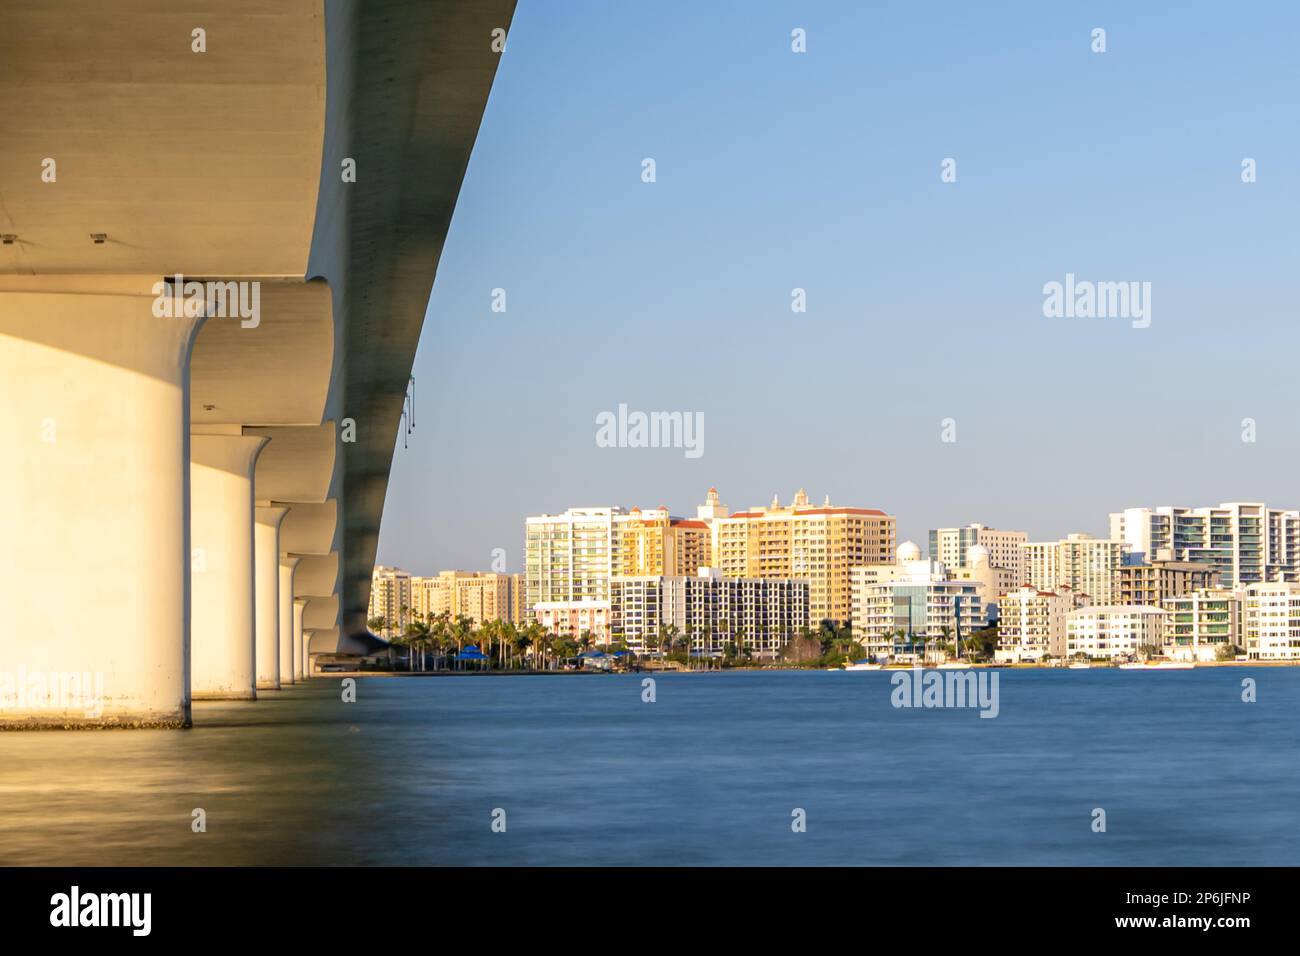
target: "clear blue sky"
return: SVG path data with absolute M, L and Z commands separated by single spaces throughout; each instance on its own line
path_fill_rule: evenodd
M 1035 538 L 1106 529 L 1106 513 L 1127 506 L 1253 500 L 1298 507 L 1296 390 L 1300 279 L 1300 127 L 1298 120 L 1300 5 L 1292 3 L 628 3 L 521 0 L 441 260 L 418 355 L 419 423 L 410 448 L 396 451 L 378 557 L 417 572 L 487 568 L 493 548 L 506 548 L 510 570 L 522 568 L 523 517 L 582 504 L 661 505 L 689 515 L 712 484 L 734 511 L 806 488 L 813 500 L 884 509 L 898 516 L 900 537 L 924 543 L 927 528 L 974 521 L 1027 531 Z M 1042 286 L 1070 271 L 1081 279 L 1152 282 L 1152 327 L 1139 331 L 1122 319 L 1045 319 Z M 618 407 L 704 413 L 704 455 L 689 461 L 680 449 L 597 448 L 595 416 Z M 790 52 L 792 28 L 807 29 L 808 53 Z M 808 312 L 790 312 L 792 288 L 807 289 Z M 1258 182 L 1241 183 L 1242 158 L 1258 161 Z M 939 181 L 943 158 L 957 159 L 957 183 Z M 1240 441 L 1242 418 L 1258 421 L 1257 443 Z M 1107 53 L 1090 51 L 1092 28 L 1107 30 Z M 658 182 L 641 182 L 642 158 L 656 159 Z M 507 289 L 507 313 L 490 311 L 495 287 Z M 957 442 L 942 443 L 940 422 L 956 419 Z

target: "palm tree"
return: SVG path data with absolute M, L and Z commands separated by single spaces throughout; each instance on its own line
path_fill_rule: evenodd
M 470 635 L 472 631 L 473 623 L 472 619 L 462 614 L 457 614 L 454 621 L 451 625 L 451 633 L 457 644 L 457 650 L 458 654 L 463 648 L 464 642 Z
M 409 652 L 410 638 L 405 634 L 398 634 L 389 638 L 389 652 L 390 666 L 392 661 L 392 651 L 393 647 L 408 647 L 408 670 L 410 666 L 410 657 Z
M 382 633 L 386 625 L 386 619 L 382 616 L 374 616 L 367 619 L 367 624 L 370 630 L 377 634 Z M 388 660 L 389 668 L 392 669 L 392 651 L 390 646 L 388 649 Z
M 547 629 L 543 629 L 541 633 L 540 642 L 542 665 L 543 670 L 547 670 L 548 657 L 550 652 L 557 642 L 557 635 Z
M 527 655 L 528 649 L 533 645 L 533 639 L 530 635 L 531 629 L 531 625 L 523 631 L 517 632 L 514 640 L 521 663 Z
M 513 622 L 498 620 L 498 626 L 502 656 L 502 665 L 503 669 L 508 665 L 513 666 L 513 657 L 518 639 L 518 631 Z
M 448 640 L 448 623 L 449 613 L 444 611 L 436 614 L 430 613 L 427 619 L 430 643 L 435 649 L 439 656 L 443 658 L 443 665 L 445 666 L 446 649 Z
M 543 656 L 543 670 L 544 668 L 544 656 L 547 633 L 543 626 L 535 620 L 528 623 L 524 631 L 521 641 L 523 648 L 533 648 L 534 662 L 536 668 L 536 658 L 539 654 Z
M 420 661 L 422 670 L 424 669 L 423 664 L 424 648 L 431 636 L 429 624 L 423 616 L 416 612 L 413 616 L 413 620 L 406 626 L 406 636 L 408 647 L 408 668 L 413 669 L 411 662 L 411 651 L 413 645 L 418 645 L 421 650 Z

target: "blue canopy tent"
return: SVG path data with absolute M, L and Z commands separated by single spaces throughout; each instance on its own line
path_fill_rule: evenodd
M 591 649 L 583 652 L 577 656 L 581 667 L 590 667 L 598 669 L 609 669 L 610 663 L 610 655 L 595 649 Z
M 454 659 L 461 662 L 468 661 L 475 661 L 482 662 L 490 659 L 476 646 L 472 645 L 468 645 L 457 654 Z

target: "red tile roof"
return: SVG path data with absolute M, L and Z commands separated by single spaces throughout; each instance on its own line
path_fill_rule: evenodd
M 876 509 L 871 509 L 844 507 L 822 507 L 820 508 L 799 508 L 794 510 L 793 516 L 851 514 L 855 515 L 888 516 L 886 512 Z M 770 512 L 740 512 L 729 515 L 730 518 L 761 518 Z

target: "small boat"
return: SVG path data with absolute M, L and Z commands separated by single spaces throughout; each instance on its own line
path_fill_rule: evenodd
M 1187 661 L 1167 661 L 1153 662 L 1136 662 L 1120 664 L 1118 669 L 1139 670 L 1145 671 L 1152 670 L 1180 670 L 1191 669 L 1196 666 L 1195 662 Z
M 1076 662 L 1069 665 L 1069 669 L 1090 669 L 1092 666 L 1090 662 Z
M 937 665 L 937 669 L 968 669 L 972 667 L 971 663 L 967 661 L 947 661 Z
M 864 660 L 860 661 L 850 662 L 843 665 L 841 669 L 845 671 L 864 671 L 879 670 L 883 669 L 883 665 L 870 663 Z

